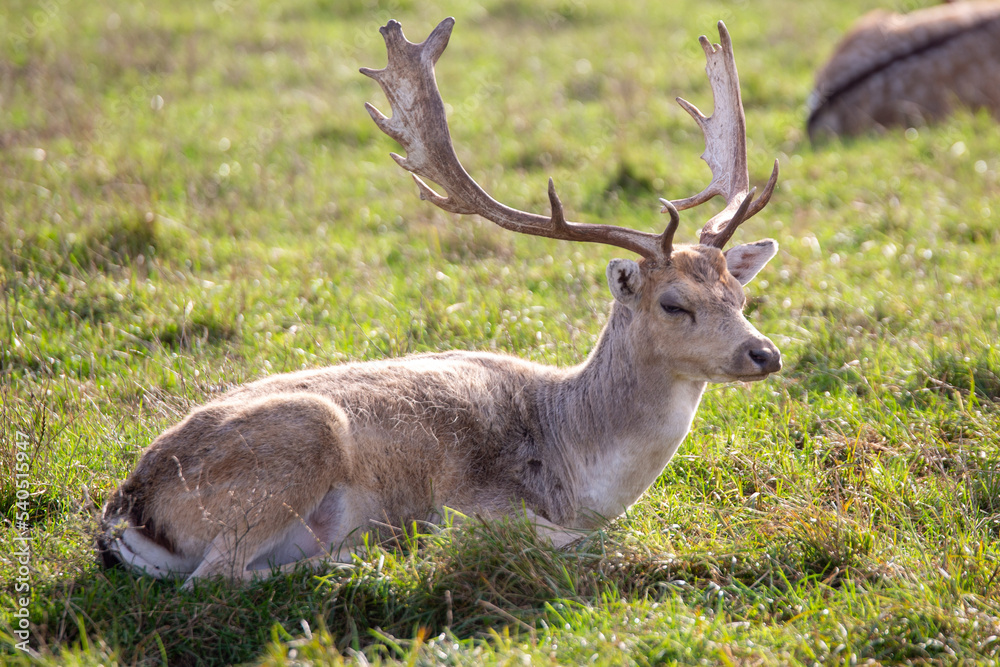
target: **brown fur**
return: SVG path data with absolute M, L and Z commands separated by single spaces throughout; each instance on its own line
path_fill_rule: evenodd
M 922 124 L 948 115 L 956 104 L 975 109 L 984 107 L 1000 118 L 1000 2 L 959 2 L 920 10 L 904 15 L 877 10 L 864 16 L 840 43 L 831 59 L 817 75 L 808 124 L 809 135 L 814 139 L 824 134 L 851 135 L 878 127 Z
M 465 513 L 492 516 L 525 510 L 556 544 L 576 536 L 565 531 L 590 528 L 626 509 L 655 478 L 685 436 L 707 380 L 760 379 L 781 366 L 773 360 L 764 367 L 748 357 L 748 350 L 777 350 L 742 318 L 743 292 L 717 248 L 678 248 L 665 266 L 632 263 L 623 275 L 635 294 L 612 284 L 617 301 L 595 350 L 583 364 L 562 370 L 499 354 L 450 352 L 343 365 L 264 378 L 238 388 L 200 408 L 156 439 L 105 507 L 101 551 L 115 553 L 133 567 L 160 576 L 179 574 L 195 578 L 218 573 L 242 580 L 256 571 L 310 557 L 349 558 L 365 532 L 383 533 L 386 527 L 440 518 L 446 506 Z M 668 292 L 692 310 L 691 318 L 666 313 L 657 299 Z

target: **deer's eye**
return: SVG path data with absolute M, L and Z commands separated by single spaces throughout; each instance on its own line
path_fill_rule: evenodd
M 661 300 L 660 304 L 663 311 L 669 315 L 691 315 L 691 312 L 674 300 L 665 298 Z

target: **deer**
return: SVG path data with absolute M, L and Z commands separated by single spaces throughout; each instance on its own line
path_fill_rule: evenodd
M 839 43 L 830 59 L 817 73 L 815 86 L 809 100 L 808 133 L 812 141 L 839 135 L 857 135 L 870 130 L 898 126 L 908 127 L 942 119 L 958 107 L 987 110 L 1000 119 L 1000 2 L 994 1 L 958 2 L 920 9 L 904 15 L 876 9 L 862 16 Z
M 513 232 L 555 239 L 611 245 L 640 256 L 609 261 L 606 274 L 613 299 L 610 314 L 590 355 L 575 367 L 555 367 L 491 352 L 448 351 L 356 362 L 269 376 L 237 387 L 194 410 L 155 439 L 104 506 L 96 547 L 102 564 L 160 578 L 179 578 L 189 588 L 202 578 L 216 576 L 238 583 L 303 565 L 351 563 L 370 540 L 390 539 L 415 522 L 441 523 L 451 516 L 524 519 L 552 548 L 563 548 L 624 513 L 659 476 L 686 436 L 708 383 L 761 381 L 782 368 L 780 350 L 744 318 L 745 286 L 778 251 L 771 238 L 723 249 L 738 227 L 767 204 L 777 183 L 778 161 L 760 197 L 749 186 L 744 112 L 730 34 L 720 20 L 718 45 L 701 36 L 715 107 L 709 118 L 686 100 L 677 100 L 703 130 L 712 179 L 702 192 L 686 199 L 660 201 L 670 220 L 660 235 L 607 224 L 569 222 L 549 178 L 550 215 L 517 210 L 495 201 L 466 173 L 455 152 L 433 68 L 449 41 L 455 19 L 446 18 L 419 45 L 408 41 L 394 19 L 380 29 L 389 55 L 386 68 L 360 70 L 381 85 L 394 113 L 388 118 L 369 103 L 365 105 L 376 126 L 403 146 L 407 155 L 390 154 L 415 179 L 421 198 L 450 213 L 481 216 Z M 704 225 L 697 244 L 674 244 L 680 211 L 700 205 L 717 196 L 727 204 Z M 444 196 L 431 188 L 424 177 L 445 190 Z

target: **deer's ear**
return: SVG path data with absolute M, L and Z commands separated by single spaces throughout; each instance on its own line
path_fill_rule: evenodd
M 606 273 L 610 290 L 615 299 L 631 309 L 635 308 L 640 298 L 643 280 L 640 268 L 636 261 L 628 259 L 612 259 L 608 265 Z
M 724 253 L 726 259 L 728 271 L 743 285 L 747 285 L 777 252 L 778 248 L 778 243 L 772 239 L 765 239 L 756 242 L 732 247 Z

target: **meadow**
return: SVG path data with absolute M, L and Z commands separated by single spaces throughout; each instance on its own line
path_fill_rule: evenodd
M 129 3 L 8 0 L 0 15 L 0 661 L 12 664 L 752 664 L 995 663 L 1000 646 L 1000 127 L 989 115 L 962 112 L 945 122 L 811 145 L 804 129 L 812 77 L 849 25 L 876 2 L 484 0 L 478 4 L 403 0 L 226 0 Z M 553 551 L 517 522 L 480 522 L 416 534 L 393 547 L 373 547 L 351 567 L 276 576 L 239 589 L 213 580 L 193 589 L 97 567 L 92 545 L 99 508 L 154 437 L 193 407 L 236 384 L 281 371 L 452 348 L 501 351 L 545 363 L 571 365 L 586 358 L 610 310 L 604 267 L 624 250 L 516 236 L 478 218 L 457 218 L 419 200 L 411 179 L 387 156 L 399 146 L 379 132 L 362 107 L 367 100 L 389 113 L 380 89 L 357 69 L 385 65 L 379 26 L 395 17 L 415 42 L 450 14 L 458 24 L 436 71 L 459 155 L 470 173 L 499 200 L 522 209 L 546 211 L 546 179 L 553 176 L 570 218 L 661 231 L 658 197 L 689 197 L 709 181 L 699 129 L 673 99 L 680 94 L 709 113 L 712 103 L 697 38 L 725 19 L 732 35 L 743 88 L 752 183 L 762 186 L 776 157 L 782 173 L 770 206 L 740 229 L 734 243 L 773 237 L 780 253 L 748 287 L 748 319 L 782 349 L 784 370 L 763 383 L 710 386 L 686 442 L 653 487 L 625 516 L 568 550 Z M 678 240 L 691 242 L 720 202 L 682 214 Z M 890 0 L 891 9 L 908 10 L 927 3 Z

